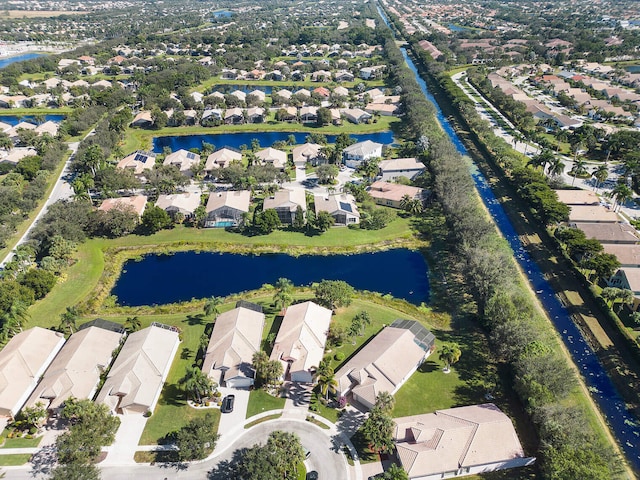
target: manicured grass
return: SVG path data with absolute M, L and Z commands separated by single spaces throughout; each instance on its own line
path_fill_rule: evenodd
M 338 83 L 333 81 L 325 82 L 314 82 L 310 80 L 301 81 L 281 80 L 283 81 L 267 80 L 227 80 L 216 76 L 207 80 L 191 90 L 196 91 L 203 92 L 207 89 L 215 85 L 247 85 L 280 87 L 281 88 L 312 87 L 314 88 L 322 86 L 334 88 L 338 86 L 342 86 L 346 88 L 352 88 L 359 83 L 363 83 L 367 88 L 371 88 L 384 86 L 384 82 L 382 79 L 376 80 L 365 80 L 357 79 L 351 82 L 344 82 Z M 292 60 L 294 57 L 280 57 L 280 59 L 287 60 Z
M 44 115 L 65 115 L 71 113 L 74 109 L 71 107 L 60 107 L 58 108 L 15 108 L 3 110 L 0 111 L 0 120 L 2 116 L 31 116 L 43 114 Z
M 336 423 L 338 419 L 338 411 L 337 409 L 326 406 L 320 402 L 318 402 L 318 411 L 312 412 L 323 417 L 333 423 Z M 309 421 L 325 429 L 329 428 L 323 423 L 314 419 L 306 419 Z
M 178 455 L 176 451 L 136 451 L 134 455 L 134 461 L 137 463 L 163 463 L 167 462 L 171 463 L 175 463 L 179 461 Z
M 378 454 L 369 449 L 367 440 L 359 429 L 351 438 L 352 443 L 355 448 L 359 458 L 360 463 L 363 464 L 375 462 L 379 461 L 379 457 Z
M 0 455 L 0 466 L 19 466 L 28 463 L 31 458 L 32 454 L 11 454 L 9 455 Z
M 41 436 L 35 438 L 29 439 L 23 437 L 15 438 L 7 438 L 8 432 L 7 428 L 0 435 L 0 442 L 4 442 L 0 448 L 6 449 L 9 448 L 28 448 L 37 447 L 42 440 Z
M 254 426 L 268 421 L 277 419 L 281 417 L 283 415 L 280 413 L 278 413 L 261 418 L 249 423 L 244 426 L 245 429 L 248 429 Z
M 246 418 L 249 418 L 257 414 L 272 410 L 284 409 L 285 399 L 280 397 L 274 397 L 262 390 L 258 389 L 250 392 L 250 394 Z
M 378 132 L 391 129 L 393 125 L 399 123 L 399 118 L 388 116 L 380 116 L 375 123 L 363 124 L 354 124 L 347 122 L 339 126 L 330 125 L 322 127 L 309 126 L 297 123 L 277 122 L 273 123 L 269 122 L 265 123 L 233 125 L 222 125 L 215 127 L 189 126 L 175 127 L 167 127 L 156 130 L 127 129 L 123 149 L 124 153 L 137 149 L 152 149 L 152 137 L 165 136 L 172 136 L 220 134 L 227 133 L 254 132 L 258 133 L 275 131 L 284 132 L 303 132 L 325 134 L 336 134 L 345 133 L 354 134 Z
M 306 478 L 306 472 L 307 474 L 306 468 L 303 462 L 299 462 L 297 466 L 297 480 L 305 480 Z

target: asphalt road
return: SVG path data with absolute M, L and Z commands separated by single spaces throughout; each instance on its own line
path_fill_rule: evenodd
M 229 465 L 238 450 L 250 447 L 257 443 L 265 443 L 269 433 L 275 430 L 282 430 L 295 433 L 300 437 L 302 443 L 311 453 L 306 463 L 309 470 L 316 470 L 319 474 L 319 480 L 350 480 L 351 473 L 345 458 L 339 451 L 341 444 L 340 438 L 332 438 L 330 432 L 303 420 L 286 419 L 266 422 L 249 429 L 227 449 L 213 459 L 189 465 L 134 465 L 105 467 L 101 469 L 103 480 L 193 480 L 197 479 L 218 480 L 231 480 L 229 473 Z M 4 467 L 7 480 L 43 480 L 47 478 L 47 468 Z

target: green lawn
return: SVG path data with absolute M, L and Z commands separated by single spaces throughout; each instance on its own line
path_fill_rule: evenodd
M 248 405 L 246 418 L 249 418 L 253 416 L 268 411 L 273 410 L 284 409 L 285 399 L 280 397 L 274 397 L 262 390 L 257 389 L 251 391 Z
M 4 442 L 0 448 L 6 449 L 9 448 L 26 448 L 37 447 L 42 440 L 41 436 L 36 438 L 28 439 L 23 437 L 17 438 L 7 438 L 8 431 L 6 428 L 0 435 L 0 442 Z
M 9 455 L 0 455 L 0 466 L 19 466 L 28 463 L 31 458 L 32 454 L 11 454 Z
M 45 115 L 65 115 L 71 113 L 74 109 L 71 107 L 49 108 L 41 107 L 36 108 L 18 108 L 6 109 L 0 110 L 0 120 L 2 116 L 22 116 Z

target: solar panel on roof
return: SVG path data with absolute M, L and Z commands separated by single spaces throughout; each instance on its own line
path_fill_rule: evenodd
M 135 157 L 134 160 L 135 161 L 143 162 L 146 161 L 146 156 L 138 153 Z
M 339 202 L 339 203 L 341 210 L 349 212 L 352 212 L 352 208 L 351 204 L 344 202 Z
M 188 152 L 187 154 L 187 158 L 191 160 L 195 159 L 195 154 L 191 152 Z

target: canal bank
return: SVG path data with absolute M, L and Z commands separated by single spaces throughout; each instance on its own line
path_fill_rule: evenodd
M 539 267 L 530 256 L 522 244 L 518 235 L 490 186 L 478 168 L 473 164 L 470 169 L 476 188 L 502 235 L 508 242 L 514 252 L 517 261 L 528 281 L 531 288 L 536 294 L 577 367 L 592 397 L 599 407 L 627 460 L 636 471 L 640 470 L 640 429 L 635 418 L 630 413 L 598 359 L 556 294 Z M 408 55 L 406 49 L 400 48 L 405 60 L 414 74 L 423 93 L 436 107 L 438 121 L 460 154 L 467 155 L 467 150 L 431 94 L 426 84 L 419 74 L 415 65 Z M 383 12 L 379 9 L 383 21 L 388 22 Z

